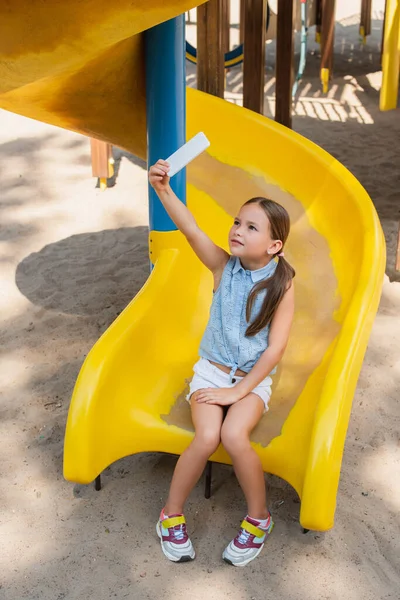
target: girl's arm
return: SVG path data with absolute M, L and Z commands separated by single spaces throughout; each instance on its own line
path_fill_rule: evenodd
M 269 345 L 252 369 L 241 381 L 231 388 L 221 388 L 217 389 L 209 388 L 200 391 L 196 399 L 199 402 L 204 402 L 211 404 L 230 405 L 240 400 L 246 396 L 265 379 L 281 359 L 287 346 L 294 313 L 294 288 L 293 281 L 290 287 L 285 294 L 279 305 L 271 324 L 269 335 Z
M 203 264 L 215 274 L 223 270 L 229 258 L 229 254 L 213 242 L 198 226 L 192 214 L 186 206 L 180 201 L 171 188 L 169 184 L 169 178 L 167 174 L 169 166 L 166 161 L 160 160 L 151 167 L 149 173 L 149 181 L 170 217 L 178 228 L 185 236 L 196 254 Z

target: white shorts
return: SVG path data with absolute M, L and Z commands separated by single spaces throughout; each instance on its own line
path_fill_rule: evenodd
M 192 394 L 201 389 L 206 388 L 228 388 L 233 387 L 244 378 L 235 375 L 232 380 L 229 374 L 210 363 L 207 359 L 201 358 L 193 367 L 194 375 L 189 385 L 190 389 L 189 393 L 186 398 L 189 403 Z M 264 404 L 265 408 L 264 412 L 268 411 L 268 405 L 271 395 L 272 378 L 268 376 L 256 387 L 251 391 L 260 397 Z

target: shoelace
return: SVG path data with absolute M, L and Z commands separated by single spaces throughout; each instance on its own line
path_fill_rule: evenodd
M 241 529 L 239 534 L 237 538 L 238 542 L 244 545 L 247 543 L 251 534 L 247 531 L 245 529 Z
M 172 528 L 171 527 L 173 537 L 178 541 L 183 540 L 186 535 L 186 525 L 182 523 L 182 524 L 176 526 Z
M 249 539 L 252 534 L 246 530 L 242 528 L 239 533 L 237 537 L 237 541 L 242 544 L 244 545 L 247 544 L 247 543 Z

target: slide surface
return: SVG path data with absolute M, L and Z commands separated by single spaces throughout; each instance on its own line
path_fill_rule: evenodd
M 307 529 L 322 530 L 332 528 L 343 449 L 354 391 L 379 300 L 384 271 L 385 253 L 383 233 L 370 198 L 355 178 L 335 159 L 309 141 L 259 115 L 188 88 L 187 138 L 202 130 L 211 142 L 210 149 L 188 167 L 188 204 L 203 229 L 220 245 L 226 246 L 228 229 L 240 205 L 251 196 L 266 195 L 282 203 L 291 214 L 292 230 L 285 252 L 296 270 L 296 315 L 288 349 L 275 377 L 270 410 L 253 432 L 252 439 L 265 470 L 286 479 L 297 491 L 301 499 L 300 523 Z M 212 293 L 211 277 L 192 252 L 180 232 L 149 232 L 150 257 L 155 267 L 142 290 L 92 348 L 82 368 L 72 398 L 65 439 L 64 476 L 71 481 L 89 483 L 107 466 L 124 456 L 144 451 L 182 452 L 193 437 L 189 408 L 184 399 L 201 336 L 206 324 Z M 83 0 L 67 3 L 50 3 L 43 13 L 44 2 L 15 2 L 9 10 L 0 9 L 0 22 L 14 28 L 14 36 L 2 41 L 0 71 L 0 107 L 104 139 L 144 157 L 145 153 L 145 109 L 141 31 L 185 11 L 196 2 L 171 2 L 166 9 L 161 2 L 147 0 L 144 11 L 139 4 L 121 1 L 118 6 Z M 25 33 L 26 52 L 17 51 L 12 40 Z M 212 458 L 216 461 L 231 462 L 221 446 Z M 61 28 L 53 28 L 56 19 Z

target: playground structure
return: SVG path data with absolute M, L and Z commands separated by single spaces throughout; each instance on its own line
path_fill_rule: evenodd
M 293 31 L 302 32 L 300 66 L 298 74 L 301 78 L 304 69 L 307 31 L 310 26 L 316 25 L 316 39 L 321 45 L 321 55 L 320 76 L 323 93 L 327 93 L 333 69 L 334 53 L 334 33 L 336 0 L 273 0 L 257 2 L 242 0 L 240 4 L 240 44 L 231 50 L 229 43 L 230 22 L 229 17 L 229 2 L 225 0 L 213 0 L 197 8 L 197 35 L 199 42 L 199 57 L 195 48 L 186 42 L 186 57 L 198 65 L 200 81 L 204 79 L 203 70 L 210 70 L 207 55 L 223 55 L 223 64 L 226 69 L 243 63 L 244 74 L 255 61 L 260 63 L 259 79 L 264 83 L 264 51 L 254 45 L 257 35 L 265 45 L 265 39 L 277 38 L 276 95 L 277 121 L 290 127 L 291 97 L 291 85 L 293 77 Z M 398 102 L 400 30 L 400 9 L 397 0 L 387 0 L 382 34 L 382 60 L 383 78 L 380 96 L 380 110 L 394 110 Z M 360 24 L 360 36 L 364 44 L 371 32 L 371 16 L 372 0 L 360 0 L 361 9 Z M 248 87 L 253 88 L 257 83 L 257 72 L 254 68 Z M 255 108 L 262 114 L 263 110 L 263 102 Z M 222 76 L 219 69 L 215 72 L 221 79 L 219 90 L 222 86 Z M 248 91 L 244 88 L 244 106 L 248 107 L 245 100 Z M 283 101 L 286 110 L 279 111 Z M 246 52 L 249 60 L 246 66 Z
M 300 522 L 305 529 L 326 530 L 333 526 L 342 455 L 354 391 L 379 300 L 385 262 L 383 234 L 374 207 L 363 187 L 338 161 L 311 142 L 254 112 L 198 91 L 188 89 L 186 106 L 184 13 L 195 3 L 181 0 L 166 5 L 159 0 L 150 5 L 121 0 L 117 7 L 101 1 L 94 12 L 91 0 L 73 0 L 65 6 L 19 0 L 0 16 L 11 34 L 3 44 L 0 72 L 0 107 L 92 136 L 152 161 L 169 155 L 189 137 L 203 129 L 211 143 L 210 150 L 188 168 L 187 203 L 202 228 L 220 245 L 225 246 L 230 223 L 240 205 L 251 195 L 270 195 L 286 206 L 292 218 L 292 231 L 286 254 L 297 270 L 295 319 L 290 343 L 275 380 L 271 408 L 251 437 L 265 471 L 281 476 L 293 486 L 301 500 Z M 68 480 L 89 484 L 111 463 L 132 453 L 148 451 L 181 453 L 193 437 L 189 408 L 183 399 L 207 317 L 212 293 L 211 276 L 196 258 L 150 189 L 150 221 L 149 254 L 154 268 L 145 286 L 92 348 L 81 369 L 71 402 L 65 438 L 64 475 Z M 186 202 L 186 173 L 182 172 L 171 181 L 178 196 Z M 229 458 L 221 446 L 211 460 L 229 464 Z M 14 39 L 24 39 L 24 49 L 14 47 Z M 158 56 L 162 54 L 164 69 L 159 70 Z
M 316 25 L 316 39 L 321 45 L 321 58 L 320 75 L 323 94 L 328 93 L 330 80 L 332 76 L 334 59 L 334 33 L 336 0 L 240 0 L 239 45 L 230 49 L 230 0 L 210 0 L 198 7 L 195 21 L 190 20 L 191 10 L 187 12 L 189 23 L 197 25 L 198 50 L 186 40 L 186 58 L 197 65 L 198 89 L 223 98 L 225 83 L 225 70 L 243 64 L 243 106 L 263 114 L 264 104 L 265 43 L 267 39 L 277 39 L 276 81 L 276 121 L 291 127 L 292 102 L 306 65 L 307 45 L 307 31 L 310 26 Z M 383 77 L 380 95 L 380 110 L 396 109 L 398 97 L 400 32 L 400 8 L 396 0 L 387 0 L 382 35 L 382 61 Z M 107 180 L 113 173 L 111 145 L 102 147 L 102 142 L 94 141 L 92 145 L 92 174 L 99 179 L 101 189 L 107 189 Z M 372 0 L 360 0 L 361 7 L 360 26 L 360 36 L 364 44 L 371 32 L 371 14 Z M 293 66 L 293 34 L 296 30 L 301 32 L 300 55 L 298 69 Z M 279 15 L 278 6 L 282 9 Z

